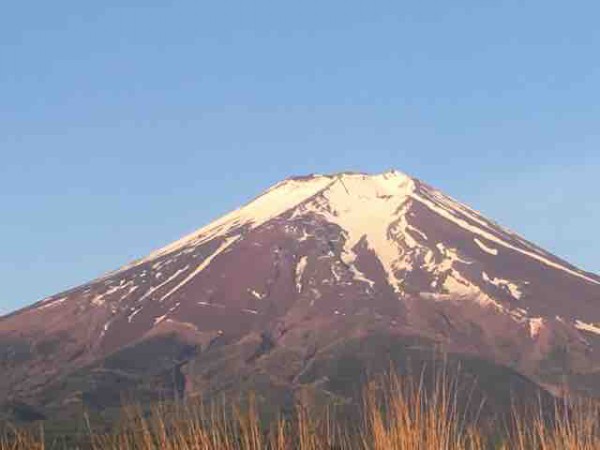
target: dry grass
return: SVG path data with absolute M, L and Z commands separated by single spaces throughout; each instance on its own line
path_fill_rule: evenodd
M 544 450 L 600 450 L 600 402 L 592 399 L 581 399 L 571 404 L 557 404 L 552 414 L 552 420 L 550 424 L 543 417 L 540 410 L 535 416 L 523 417 L 515 411 L 510 429 L 508 433 L 510 445 L 506 444 L 503 448 L 513 450 L 539 449 Z
M 600 449 L 600 403 L 592 400 L 583 401 L 570 405 L 557 405 L 550 420 L 540 411 L 525 414 L 515 411 L 511 422 L 496 430 L 473 420 L 466 420 L 458 407 L 456 383 L 441 375 L 433 389 L 426 390 L 421 379 L 401 379 L 393 374 L 370 383 L 365 389 L 362 423 L 344 425 L 327 413 L 317 416 L 305 405 L 297 405 L 295 417 L 281 418 L 266 426 L 261 423 L 255 402 L 251 399 L 245 408 L 229 408 L 225 405 L 205 405 L 201 403 L 192 403 L 185 405 L 157 405 L 148 415 L 138 407 L 124 407 L 122 422 L 110 433 L 95 433 L 90 425 L 89 442 L 80 448 L 126 450 L 333 450 L 482 450 L 486 449 L 511 450 L 595 450 Z M 32 433 L 9 429 L 0 440 L 0 449 L 44 449 L 42 432 Z M 476 410 L 479 405 L 470 405 Z
M 363 432 L 363 448 L 375 450 L 442 449 L 452 450 L 485 448 L 482 434 L 474 428 L 474 424 L 468 425 L 466 419 L 459 411 L 457 395 L 458 390 L 454 380 L 448 379 L 445 373 L 440 373 L 432 391 L 426 390 L 422 379 L 401 379 L 393 374 L 381 383 L 369 385 L 365 399 L 366 432 Z
M 26 449 L 31 450 L 45 450 L 43 428 L 40 428 L 39 434 L 29 431 L 24 431 L 14 428 L 11 426 L 7 426 L 2 435 L 0 435 L 0 450 L 22 450 Z

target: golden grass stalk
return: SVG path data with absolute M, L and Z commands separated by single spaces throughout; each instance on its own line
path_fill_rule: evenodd
M 329 411 L 321 419 L 303 403 L 298 403 L 295 415 L 287 417 L 281 416 L 270 423 L 261 422 L 257 403 L 252 395 L 244 407 L 222 403 L 205 404 L 200 401 L 177 404 L 159 403 L 148 412 L 137 406 L 123 407 L 121 421 L 109 432 L 97 432 L 89 425 L 88 446 L 80 448 L 124 450 L 390 450 L 531 450 L 600 450 L 600 403 L 596 400 L 582 400 L 570 403 L 558 402 L 553 412 L 543 411 L 541 406 L 533 413 L 515 410 L 510 424 L 501 430 L 492 430 L 489 425 L 467 420 L 459 408 L 457 380 L 448 378 L 443 372 L 437 376 L 433 387 L 426 388 L 422 377 L 400 377 L 391 371 L 387 376 L 369 382 L 365 388 L 361 422 L 349 424 L 336 419 Z M 6 426 L 0 437 L 0 450 L 59 449 L 66 448 L 59 446 L 45 446 L 43 430 L 22 430 Z

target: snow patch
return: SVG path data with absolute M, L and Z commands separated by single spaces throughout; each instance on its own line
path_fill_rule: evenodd
M 104 299 L 104 295 L 101 294 L 94 297 L 91 301 L 92 304 L 96 306 L 101 306 L 105 303 Z
M 528 320 L 530 335 L 532 339 L 534 339 L 539 335 L 540 331 L 544 324 L 544 319 L 539 317 L 537 318 L 532 318 Z
M 526 318 L 528 313 L 526 309 L 520 308 L 515 308 L 510 310 L 509 309 L 509 314 L 518 321 L 522 322 L 524 318 L 525 320 Z
M 592 324 L 586 323 L 580 320 L 576 320 L 575 327 L 579 330 L 585 331 L 596 334 L 600 335 L 600 326 L 597 326 Z
M 486 272 L 482 272 L 482 276 L 485 281 L 495 286 L 508 292 L 514 299 L 519 300 L 523 297 L 523 293 L 520 286 L 514 282 L 510 280 L 495 278 L 490 277 Z
M 499 252 L 498 251 L 497 249 L 488 246 L 480 240 L 478 238 L 474 238 L 474 242 L 485 252 L 492 255 L 497 256 Z
M 41 305 L 37 308 L 38 311 L 57 306 L 63 303 L 67 300 L 68 297 L 64 296 L 66 297 L 62 297 L 55 300 L 51 298 L 49 299 L 44 300 Z
M 354 279 L 361 282 L 367 283 L 371 288 L 373 287 L 375 283 L 364 275 L 364 273 L 357 269 L 357 268 L 353 262 L 353 261 L 349 260 L 351 261 L 345 261 L 345 262 L 349 267 L 349 269 L 352 274 Z
M 213 307 L 222 308 L 226 308 L 226 306 L 221 304 L 204 302 L 205 301 L 198 301 L 197 304 L 202 306 Z
M 484 306 L 492 306 L 499 310 L 503 311 L 504 309 L 502 305 L 501 305 L 489 296 L 480 290 L 479 287 L 472 283 L 455 270 L 451 270 L 450 274 L 446 278 L 442 287 L 449 294 L 459 299 L 471 299 Z
M 303 242 L 309 239 L 311 237 L 303 228 L 302 232 L 302 236 L 297 239 L 298 242 Z
M 149 297 L 155 292 L 173 281 L 189 269 L 189 265 L 187 265 L 181 269 L 177 271 L 163 282 L 156 286 L 151 286 L 146 292 L 143 296 L 138 299 L 138 302 L 141 302 Z
M 308 260 L 306 256 L 302 256 L 304 257 L 301 257 L 296 267 L 296 271 L 295 278 L 296 288 L 298 293 L 301 293 L 302 289 L 302 280 L 303 274 L 307 265 Z
M 144 307 L 140 307 L 140 308 L 135 309 L 127 318 L 128 323 L 131 323 L 133 319 L 143 308 Z
M 119 291 L 124 289 L 129 286 L 133 284 L 133 281 L 130 281 L 124 284 L 124 280 L 121 280 L 118 285 L 110 287 L 107 291 L 92 298 L 91 303 L 95 306 L 103 306 L 106 302 L 106 298 Z M 113 283 L 110 280 L 105 283 L 106 286 L 109 286 Z M 121 300 L 129 294 L 126 294 L 118 300 Z
M 156 325 L 162 322 L 167 316 L 167 314 L 162 315 L 154 319 L 154 325 Z
M 248 289 L 248 291 L 255 299 L 260 300 L 264 299 L 266 296 L 266 294 L 261 293 L 253 289 Z
M 417 234 L 424 240 L 428 240 L 428 239 L 427 235 L 417 228 L 409 224 L 407 227 L 407 229 Z
M 338 269 L 337 265 L 335 263 L 331 265 L 331 272 L 333 276 L 333 280 L 336 284 L 340 282 L 341 280 L 341 275 L 339 274 L 337 269 Z
M 112 320 L 108 320 L 104 325 L 100 334 L 100 337 L 98 338 L 102 339 L 106 334 L 111 324 Z

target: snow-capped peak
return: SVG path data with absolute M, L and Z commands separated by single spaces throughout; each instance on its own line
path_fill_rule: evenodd
M 194 247 L 217 237 L 232 239 L 292 210 L 294 216 L 312 212 L 324 216 L 327 221 L 338 224 L 347 234 L 345 249 L 349 264 L 354 258 L 352 249 L 363 237 L 378 256 L 388 275 L 389 280 L 394 287 L 399 283 L 392 273 L 411 264 L 401 260 L 407 249 L 419 247 L 414 235 L 425 236 L 424 231 L 410 223 L 406 215 L 410 208 L 410 204 L 416 202 L 428 209 L 445 222 L 450 222 L 472 235 L 472 241 L 488 255 L 497 256 L 499 250 L 491 245 L 518 252 L 543 264 L 595 284 L 600 284 L 598 280 L 557 259 L 511 232 L 486 219 L 477 212 L 419 181 L 397 170 L 391 170 L 380 174 L 345 172 L 323 175 L 316 174 L 289 178 L 275 184 L 265 192 L 245 205 L 181 239 L 152 253 L 146 257 L 119 270 L 123 270 L 187 248 Z
M 235 229 L 250 229 L 255 228 L 297 206 L 324 190 L 333 186 L 338 182 L 349 193 L 348 188 L 352 187 L 352 196 L 366 197 L 404 194 L 406 190 L 406 185 L 413 179 L 395 169 L 381 174 L 371 175 L 363 173 L 346 172 L 324 175 L 312 175 L 297 177 L 291 177 L 275 184 L 265 192 L 243 206 L 178 240 L 153 252 L 146 257 L 119 270 L 124 270 L 192 245 L 197 245 L 219 236 L 224 236 Z
M 399 256 L 404 253 L 401 247 L 406 240 L 412 240 L 406 232 L 407 222 L 404 217 L 406 203 L 415 188 L 414 179 L 398 172 L 388 172 L 380 175 L 350 174 L 342 174 L 336 177 L 332 183 L 313 199 L 297 209 L 297 214 L 316 214 L 325 218 L 328 222 L 337 224 L 346 234 L 344 250 L 345 263 L 352 267 L 356 256 L 353 249 L 360 240 L 364 238 L 368 246 L 374 250 L 386 271 L 390 285 L 396 287 L 398 282 L 393 274 L 398 269 L 397 265 Z

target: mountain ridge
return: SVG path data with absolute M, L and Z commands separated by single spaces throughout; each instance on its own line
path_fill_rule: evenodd
M 0 383 L 0 401 L 18 398 L 46 409 L 62 400 L 50 394 L 53 386 L 81 373 L 86 381 L 70 394 L 85 404 L 85 390 L 94 389 L 95 366 L 101 367 L 114 356 L 137 346 L 149 352 L 147 342 L 174 338 L 181 344 L 156 347 L 184 352 L 170 357 L 185 383 L 181 396 L 221 389 L 215 374 L 204 368 L 216 363 L 231 378 L 245 372 L 252 379 L 280 380 L 292 393 L 302 388 L 303 361 L 324 356 L 331 345 L 374 333 L 402 340 L 414 335 L 461 357 L 474 357 L 513 369 L 546 389 L 600 395 L 600 277 L 571 265 L 421 181 L 395 170 L 379 174 L 348 173 L 291 177 L 277 183 L 246 204 L 174 242 L 97 279 L 0 318 L 0 361 L 7 376 Z M 250 352 L 239 359 L 216 352 L 220 345 L 234 355 Z M 290 369 L 281 368 L 279 360 L 290 359 Z M 105 389 L 119 391 L 119 386 L 110 383 Z M 145 384 L 149 376 L 135 372 Z

